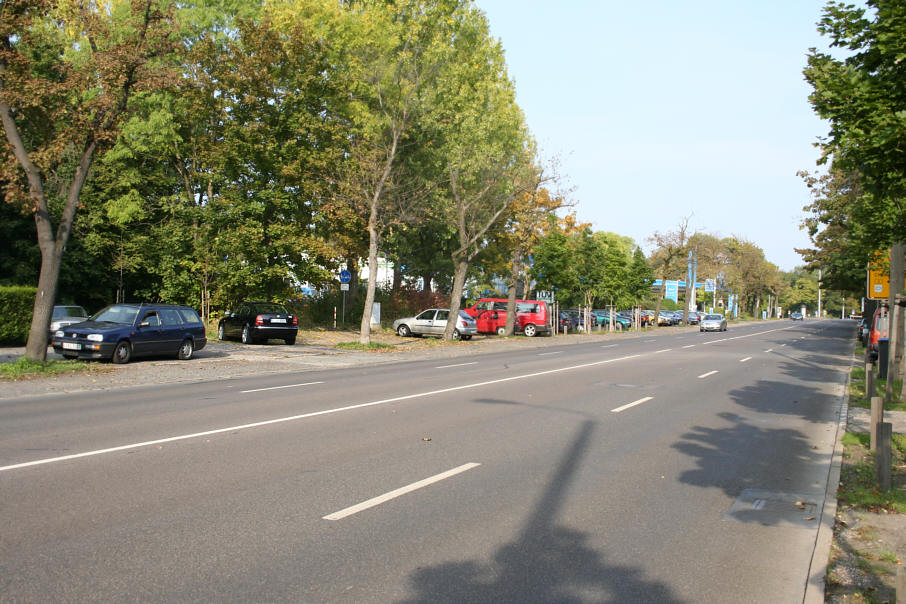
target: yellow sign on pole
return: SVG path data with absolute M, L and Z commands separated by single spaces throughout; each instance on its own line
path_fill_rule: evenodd
M 868 270 L 867 298 L 877 300 L 887 300 L 889 297 L 889 270 L 886 263 L 884 253 L 879 251 L 875 253 L 874 259 L 869 263 Z M 889 258 L 889 252 L 886 257 Z

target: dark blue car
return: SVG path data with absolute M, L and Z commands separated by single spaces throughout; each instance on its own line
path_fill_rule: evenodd
M 128 363 L 133 357 L 152 356 L 174 356 L 183 360 L 191 358 L 195 350 L 201 350 L 206 344 L 205 328 L 196 311 L 190 307 L 162 304 L 114 304 L 103 309 L 84 322 L 58 330 L 53 335 L 52 345 L 56 352 L 68 358 L 112 360 L 116 364 Z

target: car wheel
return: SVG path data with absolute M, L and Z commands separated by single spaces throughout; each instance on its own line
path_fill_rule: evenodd
M 244 344 L 252 344 L 253 342 L 249 325 L 247 324 L 243 326 L 241 334 L 241 342 Z
M 506 328 L 503 326 L 499 326 L 496 331 L 497 335 L 502 336 L 506 335 Z
M 179 348 L 177 356 L 179 360 L 187 360 L 191 358 L 194 352 L 194 348 L 192 340 L 187 338 L 182 343 Z
M 127 364 L 131 359 L 132 350 L 129 342 L 125 341 L 119 342 L 114 350 L 112 357 L 112 362 L 116 364 Z
M 705 330 L 702 328 L 700 328 L 700 332 L 704 332 Z
M 411 335 L 411 331 L 407 325 L 401 324 L 397 329 L 397 334 L 401 337 L 407 337 Z
M 523 332 L 526 337 L 533 337 L 537 334 L 537 330 L 534 324 L 529 323 L 524 326 Z
M 473 335 L 464 335 L 460 337 L 462 338 L 461 339 L 466 341 L 471 340 L 472 336 Z
M 454 329 L 452 333 L 452 339 L 455 340 L 459 340 L 461 336 L 461 335 L 458 329 Z
M 296 337 L 290 337 L 284 339 L 286 345 L 294 345 L 296 340 Z
M 218 339 L 222 341 L 226 339 L 225 329 L 223 324 L 221 322 L 218 327 Z

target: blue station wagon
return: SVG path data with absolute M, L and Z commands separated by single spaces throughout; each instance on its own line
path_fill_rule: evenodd
M 114 304 L 103 309 L 84 322 L 55 331 L 51 342 L 55 351 L 68 358 L 112 360 L 116 364 L 128 363 L 133 357 L 150 356 L 174 356 L 183 360 L 191 358 L 195 350 L 201 350 L 206 344 L 205 328 L 196 311 L 189 307 L 164 304 Z

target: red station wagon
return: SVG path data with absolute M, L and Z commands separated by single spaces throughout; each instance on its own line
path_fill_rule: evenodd
M 516 300 L 516 330 L 521 332 L 528 337 L 532 337 L 538 334 L 551 334 L 549 308 L 547 302 L 536 300 Z M 499 298 L 482 298 L 472 307 L 464 309 L 469 315 L 475 317 L 479 333 L 494 333 L 503 334 L 506 318 L 507 299 Z

